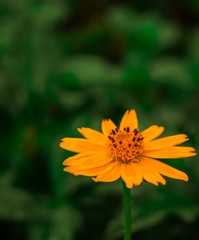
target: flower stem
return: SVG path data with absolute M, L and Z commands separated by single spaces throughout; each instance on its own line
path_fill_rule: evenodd
M 123 193 L 124 198 L 123 202 L 124 206 L 124 221 L 125 231 L 124 240 L 131 240 L 131 189 L 127 188 L 125 183 L 126 182 L 122 181 Z

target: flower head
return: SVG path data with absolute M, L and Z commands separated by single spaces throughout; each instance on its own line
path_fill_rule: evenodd
M 115 181 L 121 177 L 126 184 L 127 188 L 131 188 L 135 185 L 139 185 L 144 181 L 151 183 L 157 186 L 159 182 L 165 185 L 166 182 L 162 175 L 168 177 L 188 181 L 188 177 L 185 173 L 174 168 L 156 159 L 177 158 L 183 158 L 197 155 L 194 148 L 190 147 L 178 146 L 180 144 L 188 140 L 187 136 L 184 134 L 180 134 L 162 138 L 156 139 L 165 129 L 156 125 L 153 125 L 141 132 L 138 127 L 138 120 L 135 110 L 130 110 L 125 113 L 118 128 L 110 119 L 102 121 L 102 133 L 89 128 L 78 128 L 79 133 L 86 138 L 63 138 L 60 146 L 64 149 L 77 153 L 77 155 L 67 158 L 63 163 L 65 166 L 64 171 L 77 175 L 82 175 L 91 177 L 96 182 L 110 182 Z

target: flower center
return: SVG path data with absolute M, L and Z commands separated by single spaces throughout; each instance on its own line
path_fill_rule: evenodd
M 140 160 L 137 157 L 143 152 L 143 139 L 144 139 L 142 135 L 136 127 L 132 132 L 129 127 L 128 127 L 121 130 L 117 128 L 116 128 L 111 131 L 108 137 L 109 141 L 108 142 L 108 149 L 110 156 L 112 156 L 114 161 L 119 161 L 117 162 L 128 164 L 126 163 L 138 161 Z

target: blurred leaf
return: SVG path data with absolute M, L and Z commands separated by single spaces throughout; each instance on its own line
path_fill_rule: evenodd
M 13 183 L 13 178 L 12 174 L 6 174 L 2 176 L 1 175 L 0 182 L 1 183 L 0 190 L 0 218 L 6 220 L 13 220 L 17 222 L 33 219 L 45 219 L 45 215 L 47 214 L 48 210 L 43 207 L 44 208 L 39 207 L 35 201 L 32 195 L 27 192 L 24 190 L 14 187 L 12 181 Z
M 134 66 L 127 68 L 125 72 L 124 70 L 124 74 L 122 84 L 127 87 L 129 88 L 130 87 L 142 88 L 142 89 L 150 87 L 150 86 L 152 83 L 152 81 L 149 74 L 147 70 L 144 66 Z
M 190 80 L 190 76 L 188 73 L 187 64 L 186 66 L 186 61 L 182 59 L 177 59 L 173 57 L 172 58 L 168 58 L 164 57 L 166 58 L 157 59 L 156 61 L 152 61 L 150 64 L 150 68 L 152 76 L 157 82 L 162 82 L 173 83 L 175 78 L 175 84 L 181 87 L 182 88 L 188 88 L 192 87 L 191 81 Z
M 139 53 L 146 52 L 146 51 L 150 53 L 155 52 L 161 47 L 164 48 L 174 44 L 177 40 L 180 34 L 180 30 L 173 22 L 165 21 L 159 16 L 156 14 L 150 14 L 146 13 L 138 14 L 130 9 L 128 8 L 123 8 L 112 8 L 109 13 L 108 18 L 113 25 L 118 27 L 116 28 L 123 32 L 128 36 L 130 46 L 134 49 L 135 53 L 137 50 Z
M 117 83 L 119 78 L 121 74 L 121 70 L 109 64 L 101 59 L 97 57 L 85 56 L 78 56 L 80 57 L 75 57 L 65 60 L 63 66 L 62 64 L 62 68 L 66 71 L 74 73 L 75 75 L 80 81 L 83 86 L 87 86 L 95 84 L 99 84 L 101 85 L 105 83 Z
M 191 78 L 192 81 L 194 86 L 198 88 L 199 84 L 199 61 L 195 61 L 191 62 L 189 67 L 189 71 Z
M 51 226 L 51 230 L 49 238 L 51 240 L 60 240 L 65 239 L 70 240 L 74 239 L 75 234 L 80 226 L 81 222 L 81 218 L 78 212 L 71 208 L 72 207 L 67 207 L 63 206 L 65 207 L 61 207 L 58 209 L 56 209 L 53 215 L 53 221 Z
M 193 60 L 198 61 L 199 61 L 199 48 L 198 44 L 199 38 L 199 33 L 198 28 L 197 30 L 193 31 L 192 35 L 189 36 L 188 43 L 188 51 L 189 55 Z

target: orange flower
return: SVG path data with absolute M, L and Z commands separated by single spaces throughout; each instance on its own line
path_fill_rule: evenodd
M 78 128 L 78 131 L 86 138 L 63 138 L 60 146 L 65 149 L 79 154 L 68 158 L 62 163 L 65 165 L 64 171 L 77 175 L 82 175 L 91 177 L 96 182 L 110 182 L 115 181 L 121 177 L 126 184 L 127 188 L 131 188 L 135 185 L 140 185 L 143 180 L 151 183 L 157 186 L 159 182 L 165 185 L 166 182 L 162 175 L 172 178 L 188 181 L 188 176 L 183 172 L 178 170 L 155 159 L 156 158 L 183 158 L 197 155 L 194 148 L 190 147 L 176 146 L 188 140 L 187 136 L 184 134 L 180 134 L 153 140 L 157 138 L 165 129 L 156 125 L 153 125 L 143 131 L 138 130 L 138 120 L 135 110 L 130 110 L 125 113 L 120 124 L 119 129 L 110 119 L 102 121 L 102 133 L 89 128 Z

